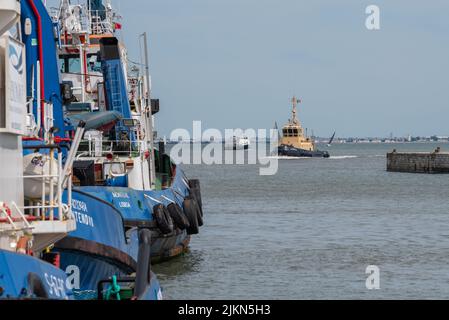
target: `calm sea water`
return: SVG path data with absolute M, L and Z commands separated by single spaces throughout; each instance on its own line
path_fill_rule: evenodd
M 394 148 L 400 151 L 431 151 L 440 145 L 444 151 L 449 151 L 449 144 L 417 144 L 355 144 L 320 146 L 331 153 L 332 159 L 308 159 L 280 160 L 278 173 L 273 176 L 259 176 L 257 165 L 183 165 L 187 175 L 201 180 L 205 224 L 198 235 L 192 237 L 190 252 L 179 258 L 154 266 L 167 299 L 332 299 L 449 298 L 449 175 L 431 175 L 386 172 L 386 153 Z M 380 290 L 368 290 L 365 285 L 366 277 L 365 270 L 368 265 L 377 265 L 380 270 Z

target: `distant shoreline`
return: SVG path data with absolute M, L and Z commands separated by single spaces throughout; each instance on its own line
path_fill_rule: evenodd
M 393 141 L 369 141 L 364 140 L 360 141 L 335 141 L 332 143 L 333 145 L 346 144 L 434 144 L 438 143 L 445 144 L 449 144 L 449 141 Z M 226 142 L 206 141 L 200 141 L 202 142 L 194 141 L 178 141 L 180 142 L 167 141 L 166 144 L 168 145 L 172 145 L 180 143 L 183 144 L 208 144 L 212 143 L 223 144 Z M 327 144 L 327 142 L 325 141 L 315 141 L 315 143 L 320 144 Z M 269 143 L 269 141 L 265 141 L 265 143 Z

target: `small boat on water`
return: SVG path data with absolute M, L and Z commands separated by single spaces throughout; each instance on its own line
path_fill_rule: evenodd
M 250 142 L 249 138 L 245 136 L 241 137 L 233 136 L 233 138 L 228 141 L 225 142 L 225 149 L 240 150 L 245 150 L 249 149 L 250 143 Z
M 304 131 L 297 117 L 297 112 L 296 107 L 301 101 L 294 96 L 291 101 L 292 103 L 292 117 L 282 128 L 282 135 L 279 140 L 278 151 L 278 156 L 301 157 L 315 157 L 328 158 L 330 154 L 326 151 L 317 150 L 314 141 L 304 133 Z

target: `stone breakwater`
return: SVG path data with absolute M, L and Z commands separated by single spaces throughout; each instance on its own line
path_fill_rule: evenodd
M 425 173 L 449 173 L 449 153 L 440 152 L 438 147 L 434 152 L 428 153 L 411 153 L 409 152 L 405 153 L 393 151 L 394 152 L 387 153 L 387 171 L 398 172 Z

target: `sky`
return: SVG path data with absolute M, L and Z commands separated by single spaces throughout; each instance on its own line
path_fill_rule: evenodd
M 128 47 L 130 60 L 139 60 L 138 34 L 148 32 L 153 98 L 160 98 L 161 110 L 156 118 L 156 128 L 161 136 L 176 128 L 192 129 L 192 120 L 201 120 L 204 128 L 272 128 L 275 121 L 283 125 L 290 116 L 290 99 L 293 94 L 302 99 L 299 109 L 299 116 L 302 124 L 317 135 L 327 137 L 337 130 L 337 136 L 402 136 L 449 135 L 448 121 L 449 117 L 449 0 L 422 1 L 404 0 L 208 0 L 111 0 L 122 17 L 122 38 Z M 380 8 L 380 30 L 371 31 L 365 27 L 366 7 L 373 4 Z

